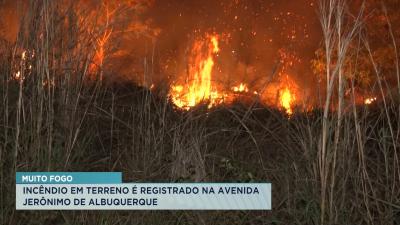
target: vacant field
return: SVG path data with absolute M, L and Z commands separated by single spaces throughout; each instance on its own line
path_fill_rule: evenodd
M 92 40 L 85 36 L 78 41 L 73 38 L 78 31 L 69 26 L 68 35 L 58 35 L 65 26 L 57 15 L 57 7 L 44 4 L 33 4 L 25 21 L 28 32 L 21 32 L 16 44 L 2 43 L 0 54 L 0 224 L 156 224 L 370 224 L 400 224 L 400 115 L 399 92 L 396 86 L 391 93 L 376 69 L 376 84 L 382 91 L 378 101 L 368 105 L 356 105 L 351 97 L 340 97 L 341 90 L 339 81 L 339 103 L 327 101 L 326 107 L 306 112 L 299 110 L 289 117 L 281 110 L 265 107 L 255 99 L 245 103 L 237 102 L 208 109 L 206 105 L 200 105 L 188 111 L 176 108 L 165 94 L 168 87 L 160 87 L 152 92 L 131 82 L 117 82 L 100 79 L 89 74 L 91 52 L 85 43 Z M 15 171 L 122 171 L 125 181 L 165 181 L 169 182 L 202 181 L 248 182 L 267 181 L 272 183 L 273 211 L 135 211 L 107 212 L 85 211 L 15 211 Z M 336 92 L 327 88 L 327 94 Z M 333 104 L 337 110 L 329 110 Z M 34 53 L 34 57 L 23 56 Z

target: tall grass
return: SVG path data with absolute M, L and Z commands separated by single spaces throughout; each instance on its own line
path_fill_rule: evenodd
M 399 117 L 399 93 L 388 95 L 385 81 L 373 54 L 370 55 L 382 101 L 366 106 L 357 106 L 355 102 L 354 80 L 348 81 L 344 74 L 343 63 L 347 57 L 357 57 L 349 52 L 349 43 L 356 41 L 371 53 L 372 49 L 363 33 L 362 11 L 351 19 L 344 0 L 321 1 L 320 12 L 326 55 L 326 93 L 323 108 L 308 112 L 297 112 L 289 118 L 281 111 L 264 107 L 256 102 L 249 107 L 240 103 L 208 109 L 201 105 L 190 111 L 182 111 L 174 107 L 166 96 L 153 94 L 145 88 L 129 83 L 110 83 L 101 69 L 94 73 L 90 69 L 96 48 L 93 44 L 109 27 L 92 29 L 90 19 L 76 13 L 77 2 L 31 1 L 26 6 L 17 42 L 1 44 L 0 79 L 1 98 L 0 171 L 0 224 L 397 224 L 400 220 Z M 208 212 L 177 211 L 155 212 L 151 211 L 109 212 L 81 211 L 15 211 L 15 171 L 123 171 L 125 181 L 247 181 L 271 181 L 273 186 L 273 210 L 269 212 L 224 211 Z M 152 77 L 153 68 L 145 68 L 144 77 Z M 343 95 L 346 88 L 352 90 L 350 97 Z M 393 48 L 398 52 L 392 29 Z M 14 78 L 19 70 L 21 79 Z M 397 65 L 395 75 L 400 73 Z
M 386 150 L 391 151 L 390 158 L 394 161 L 392 165 L 384 163 L 386 170 L 393 170 L 394 174 L 398 174 L 398 143 L 398 138 L 394 131 L 394 122 L 391 113 L 398 114 L 397 107 L 390 107 L 387 103 L 387 97 L 382 84 L 382 74 L 380 74 L 374 59 L 371 53 L 371 49 L 363 35 L 364 3 L 360 8 L 358 14 L 352 17 L 348 11 L 346 1 L 338 0 L 320 0 L 320 19 L 322 27 L 325 53 L 326 71 L 326 97 L 323 116 L 321 144 L 318 148 L 318 157 L 320 181 L 320 208 L 321 212 L 320 219 L 320 224 L 337 224 L 339 219 L 340 211 L 343 207 L 337 198 L 341 196 L 346 197 L 346 186 L 349 182 L 348 177 L 352 173 L 345 166 L 349 160 L 346 156 L 352 155 L 352 149 L 358 153 L 358 161 L 351 161 L 358 164 L 358 174 L 360 184 L 354 185 L 355 188 L 359 188 L 363 201 L 365 219 L 364 223 L 373 224 L 383 219 L 376 220 L 375 215 L 383 212 L 375 212 L 384 206 L 377 205 L 377 184 L 371 174 L 373 173 L 369 165 L 367 151 L 369 125 L 363 124 L 357 108 L 355 103 L 354 86 L 352 86 L 353 100 L 345 105 L 344 92 L 344 75 L 345 61 L 348 56 L 349 46 L 357 37 L 361 39 L 370 55 L 372 64 L 375 69 L 376 79 L 380 90 L 383 107 L 381 113 L 387 116 L 382 122 L 377 118 L 368 118 L 372 120 L 364 123 L 383 123 L 381 128 L 389 132 L 390 147 Z M 331 104 L 335 86 L 337 95 L 336 117 L 330 114 Z M 396 65 L 398 65 L 397 49 L 392 30 L 393 47 L 396 53 Z M 391 180 L 392 186 L 396 186 L 398 176 L 394 175 Z M 375 140 L 381 140 L 386 137 L 378 136 Z M 346 111 L 350 106 L 353 110 Z M 394 98 L 389 101 L 395 103 Z M 363 114 L 369 114 L 365 110 Z M 333 136 L 333 142 L 329 140 Z M 340 171 L 345 167 L 346 171 Z M 351 148 L 354 143 L 358 144 Z M 357 64 L 353 66 L 357 68 Z

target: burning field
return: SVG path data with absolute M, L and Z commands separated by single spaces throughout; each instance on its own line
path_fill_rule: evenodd
M 293 114 L 293 107 L 302 112 L 323 106 L 315 96 L 324 96 L 326 92 L 322 79 L 324 59 L 314 55 L 320 46 L 317 42 L 322 38 L 317 17 L 309 12 L 318 8 L 317 2 L 311 1 L 294 4 L 258 1 L 222 1 L 218 3 L 208 2 L 197 4 L 192 2 L 180 3 L 173 1 L 138 1 L 114 2 L 81 1 L 73 6 L 66 5 L 57 10 L 66 15 L 76 17 L 72 22 L 69 17 L 59 25 L 64 29 L 78 29 L 73 40 L 69 40 L 75 48 L 82 48 L 76 42 L 87 42 L 88 64 L 86 78 L 92 80 L 100 79 L 109 82 L 128 82 L 151 89 L 162 89 L 177 107 L 187 110 L 203 103 L 211 107 L 223 104 L 228 105 L 237 100 L 244 102 L 254 98 L 261 104 Z M 26 10 L 30 10 L 28 4 L 20 3 L 21 10 L 17 12 L 16 5 L 9 3 L 3 11 L 13 12 L 2 19 L 4 39 L 12 43 L 16 41 L 18 34 L 30 33 L 31 24 L 18 23 Z M 354 98 L 358 105 L 371 102 L 377 93 L 362 86 L 363 90 L 356 92 Z M 35 51 L 28 46 L 14 52 L 25 63 L 26 53 Z M 14 79 L 23 79 L 17 67 L 13 74 Z M 32 69 L 33 65 L 26 65 Z M 348 94 L 351 88 L 347 87 Z
M 68 17 L 62 26 L 66 30 L 70 26 L 81 29 L 73 41 L 87 41 L 89 45 L 87 50 L 90 55 L 87 75 L 88 79 L 97 79 L 115 82 L 128 81 L 152 89 L 164 89 L 177 107 L 187 110 L 201 103 L 206 103 L 210 107 L 222 104 L 228 105 L 237 99 L 246 99 L 257 98 L 260 103 L 290 112 L 295 105 L 304 110 L 312 108 L 317 102 L 309 96 L 315 94 L 309 84 L 317 85 L 309 63 L 314 53 L 304 49 L 318 47 L 314 42 L 320 35 L 317 30 L 317 19 L 307 17 L 307 10 L 315 10 L 315 3 L 299 4 L 301 9 L 294 5 L 271 2 L 267 4 L 262 1 L 222 1 L 218 3 L 208 2 L 201 4 L 191 2 L 181 3 L 174 1 L 128 1 L 121 3 L 110 1 L 101 2 L 89 1 L 81 1 L 78 5 L 58 9 L 65 14 L 74 14 L 77 21 L 69 21 Z M 28 24 L 18 25 L 19 16 L 15 13 L 15 4 L 4 5 L 15 14 L 3 18 L 3 24 L 10 24 L 13 28 L 4 25 L 4 30 L 11 30 L 7 35 L 8 41 L 15 42 L 19 30 L 30 33 Z M 20 4 L 21 11 L 28 10 L 28 4 Z M 31 49 L 19 49 L 19 55 Z M 19 79 L 18 68 L 13 78 Z M 15 26 L 23 26 L 15 31 Z M 83 40 L 88 37 L 92 40 Z
M 0 1 L 0 132 L 0 209 L 0 224 L 179 224 L 398 224 L 400 220 L 400 72 L 399 59 L 400 31 L 399 2 L 390 0 L 301 0 L 295 1 L 255 0 L 188 1 L 174 0 L 98 0 L 10 1 Z M 12 194 L 15 171 L 123 171 L 125 181 L 216 182 L 238 181 L 243 182 L 269 181 L 273 186 L 273 210 L 269 212 L 106 212 L 16 212 Z

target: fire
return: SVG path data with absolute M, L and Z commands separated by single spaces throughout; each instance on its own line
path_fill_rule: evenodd
M 285 109 L 286 113 L 289 115 L 293 114 L 292 107 L 295 103 L 295 83 L 286 75 L 285 81 L 281 80 L 279 82 L 278 88 L 271 92 L 260 93 L 255 90 L 251 90 L 246 83 L 240 83 L 236 86 L 232 86 L 227 89 L 212 82 L 212 76 L 215 63 L 215 58 L 220 51 L 218 37 L 217 35 L 211 35 L 207 34 L 204 38 L 196 40 L 192 47 L 187 70 L 188 77 L 186 82 L 177 82 L 171 86 L 169 94 L 174 104 L 178 107 L 187 110 L 202 102 L 207 102 L 209 108 L 222 103 L 232 103 L 239 93 L 248 93 L 248 95 L 260 96 L 262 94 L 262 99 L 267 105 L 271 96 L 279 96 L 278 102 L 274 103 Z M 178 78 L 182 79 L 182 76 Z
M 364 104 L 369 105 L 376 101 L 378 99 L 375 97 L 372 97 L 368 98 L 364 100 Z
M 15 74 L 14 78 L 17 80 L 22 80 L 21 77 L 21 72 L 19 71 L 18 70 Z
M 214 36 L 211 37 L 211 41 L 213 46 L 213 53 L 217 53 L 221 50 L 219 48 L 218 37 L 214 35 Z
M 108 8 L 106 6 L 105 24 L 104 26 L 105 30 L 102 34 L 101 36 L 96 39 L 95 48 L 95 53 L 93 57 L 93 61 L 89 68 L 89 72 L 90 74 L 94 74 L 98 72 L 101 72 L 101 70 L 103 66 L 105 57 L 106 57 L 106 45 L 108 42 L 113 32 L 112 26 L 111 28 L 109 24 L 111 19 L 111 18 L 115 12 L 115 10 L 110 12 Z M 100 79 L 102 79 L 102 74 L 100 74 Z
M 32 66 L 31 62 L 35 55 L 34 51 L 33 50 L 31 54 L 28 50 L 23 50 L 21 54 L 21 58 L 19 62 L 17 69 L 16 67 L 16 72 L 12 75 L 12 79 L 15 80 L 22 82 L 23 82 L 28 75 L 30 75 L 32 68 Z
M 284 88 L 280 94 L 280 105 L 285 109 L 287 114 L 290 115 L 294 114 L 293 113 L 292 108 L 292 104 L 294 100 L 294 96 L 291 92 L 289 88 L 286 87 L 285 90 Z
M 237 86 L 235 86 L 231 89 L 235 92 L 248 92 L 249 90 L 246 84 L 241 83 Z
M 189 79 L 186 84 L 178 84 L 171 87 L 170 95 L 174 104 L 181 108 L 188 109 L 204 101 L 209 101 L 208 106 L 210 107 L 223 102 L 224 95 L 219 93 L 217 90 L 213 89 L 212 83 L 211 81 L 214 64 L 214 58 L 219 51 L 218 36 L 216 35 L 206 35 L 206 38 L 202 40 L 196 40 L 192 48 L 192 54 L 189 58 L 189 65 L 188 73 Z
M 91 73 L 95 73 L 97 69 L 102 67 L 104 61 L 105 55 L 105 46 L 110 37 L 112 33 L 112 30 L 109 30 L 104 33 L 102 37 L 100 37 L 97 41 L 97 47 L 93 60 L 94 62 L 91 66 L 89 70 Z
M 23 61 L 26 59 L 26 51 L 23 51 L 21 57 Z

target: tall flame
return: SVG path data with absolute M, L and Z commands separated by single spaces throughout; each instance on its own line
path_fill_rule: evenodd
M 110 38 L 112 34 L 113 30 L 109 25 L 111 18 L 115 12 L 115 10 L 110 12 L 107 6 L 106 8 L 105 23 L 104 27 L 105 29 L 101 36 L 97 38 L 95 45 L 95 53 L 93 57 L 93 61 L 89 68 L 89 73 L 93 75 L 97 73 L 97 72 L 101 72 L 101 70 L 103 66 L 104 60 L 106 56 L 106 52 L 105 47 Z M 102 73 L 100 73 L 100 79 L 102 79 Z
M 289 88 L 285 87 L 287 88 L 283 89 L 280 95 L 280 102 L 281 106 L 285 109 L 287 114 L 290 115 L 294 114 L 293 113 L 291 106 L 292 108 L 292 103 L 294 99 L 294 97 Z
M 215 58 L 220 51 L 218 36 L 206 34 L 203 38 L 194 41 L 188 61 L 187 78 L 188 78 L 186 82 L 179 81 L 172 85 L 170 89 L 169 94 L 174 104 L 178 107 L 187 110 L 202 102 L 207 102 L 209 108 L 222 103 L 232 103 L 239 95 L 250 96 L 254 94 L 254 97 L 259 96 L 258 92 L 250 89 L 246 83 L 241 83 L 228 89 L 226 87 L 218 86 L 212 82 L 212 75 L 215 62 Z M 280 84 L 277 89 L 272 88 L 273 92 L 269 93 L 265 92 L 266 94 L 276 96 L 278 93 L 279 101 L 274 103 L 285 109 L 286 112 L 289 116 L 293 114 L 292 108 L 295 103 L 296 97 L 295 85 L 293 81 L 290 80 L 287 74 L 285 80 L 279 80 Z M 268 103 L 268 97 L 262 101 Z M 181 79 L 186 76 L 180 76 Z M 265 97 L 263 93 L 261 98 Z
M 170 95 L 175 105 L 181 108 L 188 109 L 203 101 L 209 101 L 209 107 L 210 107 L 220 102 L 223 96 L 216 91 L 212 89 L 211 77 L 214 64 L 214 57 L 219 52 L 218 37 L 217 35 L 206 35 L 205 40 L 195 40 L 192 50 L 192 54 L 189 58 L 189 67 L 188 71 L 189 75 L 189 82 L 183 85 L 179 84 L 171 87 Z

